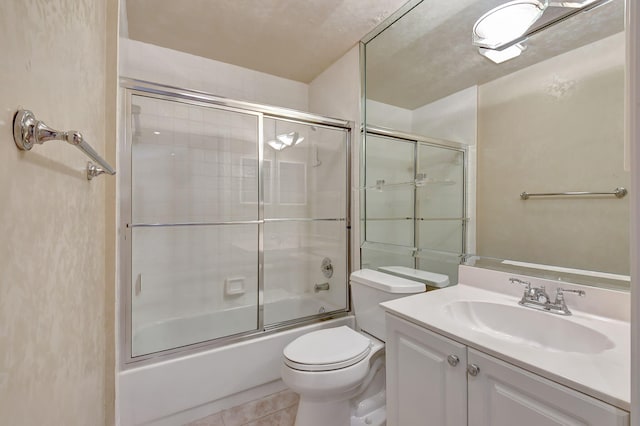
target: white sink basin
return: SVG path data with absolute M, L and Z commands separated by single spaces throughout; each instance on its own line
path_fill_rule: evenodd
M 569 302 L 573 312 L 572 316 L 562 316 L 518 305 L 522 293 L 509 282 L 510 274 L 483 270 L 472 285 L 462 283 L 451 287 L 392 300 L 381 304 L 387 312 L 405 319 L 428 330 L 546 378 L 626 410 L 630 408 L 630 322 L 612 314 L 628 307 L 626 295 L 624 301 L 617 292 L 601 289 L 587 289 L 590 304 L 584 304 L 578 309 L 576 298 Z M 554 291 L 558 283 L 540 280 L 540 284 L 546 284 L 548 291 Z
M 488 334 L 517 343 L 543 348 L 547 350 L 588 354 L 597 354 L 614 347 L 614 342 L 598 331 L 581 324 L 570 321 L 567 317 L 561 317 L 551 313 L 538 311 L 517 305 L 508 305 L 483 301 L 454 301 L 443 306 L 446 314 L 459 323 L 477 331 Z

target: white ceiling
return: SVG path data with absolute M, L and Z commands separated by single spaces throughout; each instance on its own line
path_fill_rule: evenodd
M 344 54 L 377 25 L 404 4 L 407 0 L 364 0 L 126 0 L 126 17 L 129 37 L 136 40 L 185 52 L 303 82 L 308 83 Z

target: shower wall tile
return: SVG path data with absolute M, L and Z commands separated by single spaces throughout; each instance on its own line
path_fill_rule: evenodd
M 120 71 L 123 76 L 202 91 L 229 98 L 256 102 L 306 111 L 308 107 L 308 88 L 306 84 L 229 64 L 129 39 L 120 38 Z
M 133 283 L 140 282 L 139 293 L 134 294 L 132 299 L 134 312 L 133 321 L 134 330 L 171 318 L 188 318 L 234 307 L 255 305 L 257 298 L 257 225 L 232 225 L 228 226 L 211 226 L 152 228 L 133 228 Z M 226 295 L 224 289 L 226 278 L 244 278 L 245 290 L 244 294 Z
M 147 117 L 154 114 L 173 114 L 172 102 L 134 98 L 141 106 L 140 124 L 142 129 L 141 141 L 134 148 L 134 174 L 138 196 L 134 205 L 135 222 L 165 223 L 201 221 L 206 222 L 220 218 L 231 220 L 257 218 L 257 191 L 255 143 L 244 144 L 216 138 L 205 130 L 205 136 L 211 136 L 214 150 L 191 146 L 192 141 L 155 141 L 154 137 L 169 133 L 162 128 L 156 129 L 160 135 L 155 135 Z M 193 316 L 230 307 L 255 304 L 255 273 L 244 271 L 246 265 L 255 265 L 256 234 L 217 235 L 216 240 L 219 247 L 242 247 L 247 257 L 232 256 L 237 250 L 211 250 L 213 244 L 200 238 L 198 230 L 187 245 L 176 240 L 152 238 L 136 240 L 134 254 L 154 253 L 137 268 L 133 278 L 142 273 L 145 289 L 153 288 L 134 298 L 135 326 L 143 327 L 158 320 Z M 322 164 L 312 167 L 315 151 L 304 144 L 277 154 L 268 148 L 265 163 L 269 198 L 265 207 L 267 217 L 345 217 L 345 177 L 344 132 L 326 129 L 288 128 L 290 123 L 279 124 L 278 131 L 299 130 L 319 144 L 318 155 Z M 314 296 L 328 309 L 334 310 L 345 306 L 346 254 L 344 250 L 344 222 L 334 222 L 324 228 L 310 227 L 305 222 L 295 222 L 290 226 L 266 235 L 265 242 L 267 264 L 266 269 L 269 282 L 267 302 L 313 293 L 313 284 L 325 282 L 319 266 L 324 256 L 332 258 L 335 270 L 331 290 Z M 226 132 L 245 129 L 246 125 L 230 116 L 220 122 L 220 117 L 200 107 L 179 106 L 178 115 L 209 120 L 213 131 L 222 138 Z M 244 276 L 248 285 L 246 294 L 228 297 L 223 290 L 224 278 Z M 186 268 L 184 255 L 190 253 L 212 253 L 210 267 Z M 281 167 L 292 166 L 305 175 L 288 177 Z M 300 316 L 318 313 L 318 306 L 309 305 Z M 158 116 L 157 124 L 165 122 L 172 117 Z M 307 185 L 286 187 L 290 180 Z M 203 276 L 194 276 L 193 270 L 200 270 Z M 265 119 L 265 127 L 275 122 Z M 204 176 L 215 174 L 213 180 Z M 160 174 L 161 169 L 169 172 Z
M 133 205 L 134 223 L 163 223 L 206 222 L 222 220 L 257 220 L 257 180 L 248 178 L 244 165 L 247 160 L 257 160 L 257 117 L 250 114 L 243 114 L 139 96 L 133 96 L 132 103 L 140 108 L 134 119 L 134 137 L 132 146 Z M 248 188 L 253 190 L 254 200 L 246 200 L 240 195 Z
M 316 314 L 322 306 L 326 311 L 342 309 L 346 304 L 346 293 L 347 271 L 345 243 L 346 236 L 345 222 L 337 221 L 316 222 L 278 222 L 265 224 L 264 229 L 265 235 L 265 279 L 265 324 L 272 324 L 282 321 Z M 280 300 L 301 296 L 306 299 L 300 303 L 295 311 L 285 311 L 277 303 L 269 304 Z M 329 278 L 324 277 L 321 270 L 321 264 L 325 257 L 331 259 L 334 270 L 333 276 Z M 314 293 L 314 284 L 320 284 L 326 282 L 330 283 L 330 290 Z

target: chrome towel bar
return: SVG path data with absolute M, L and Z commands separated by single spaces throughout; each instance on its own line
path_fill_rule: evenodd
M 527 200 L 531 197 L 538 197 L 561 196 L 601 196 L 612 195 L 618 198 L 622 198 L 627 195 L 627 190 L 623 187 L 618 187 L 612 192 L 587 192 L 583 191 L 577 192 L 571 192 L 549 193 L 532 193 L 522 192 L 519 197 L 523 200 Z
M 52 140 L 58 140 L 65 141 L 81 150 L 86 155 L 99 164 L 96 165 L 91 162 L 87 162 L 87 179 L 89 180 L 104 173 L 115 175 L 116 171 L 85 141 L 81 133 L 77 131 L 60 131 L 52 129 L 43 122 L 36 119 L 35 115 L 29 110 L 18 110 L 14 116 L 13 129 L 14 142 L 19 149 L 26 151 L 30 151 L 34 144 L 40 144 Z

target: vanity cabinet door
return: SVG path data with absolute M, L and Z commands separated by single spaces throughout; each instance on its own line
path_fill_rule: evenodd
M 465 426 L 467 421 L 466 350 L 465 346 L 387 313 L 386 318 L 387 335 L 386 350 L 387 397 L 387 426 Z
M 610 405 L 504 362 L 476 350 L 468 348 L 468 364 L 479 367 L 478 375 L 468 377 L 468 426 L 560 426 L 586 426 L 627 426 L 629 422 L 629 414 Z

